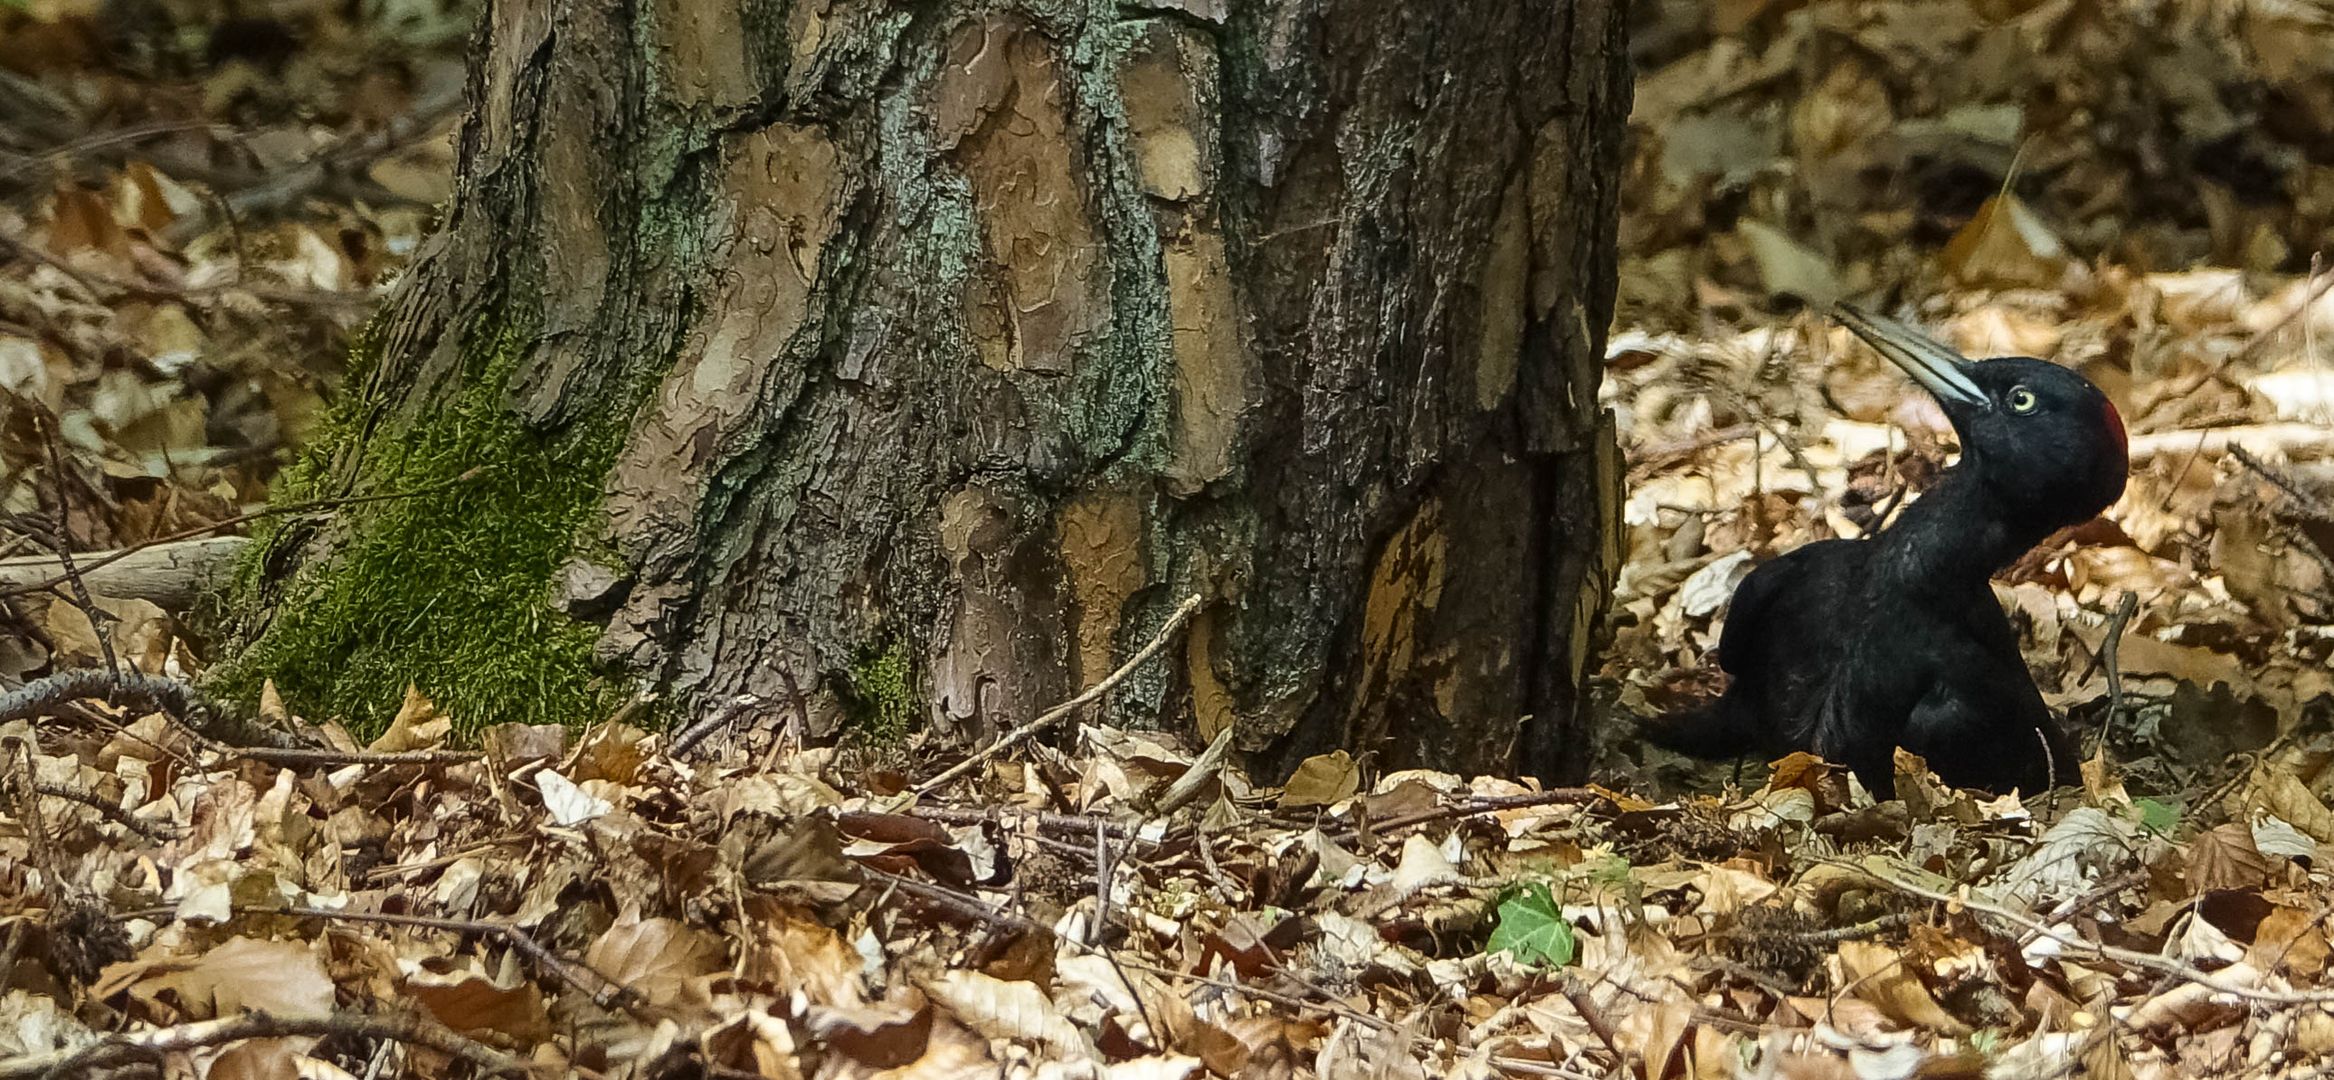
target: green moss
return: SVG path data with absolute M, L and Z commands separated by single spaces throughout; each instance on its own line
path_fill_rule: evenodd
M 603 717 L 613 695 L 590 660 L 597 631 L 550 609 L 549 588 L 599 504 L 602 480 L 622 432 L 557 444 L 526 428 L 505 404 L 504 386 L 533 335 L 508 327 L 497 333 L 474 329 L 467 337 L 472 375 L 455 397 L 401 429 L 375 432 L 364 445 L 358 495 L 415 492 L 420 495 L 340 508 L 328 532 L 338 540 L 318 561 L 265 601 L 274 619 L 214 676 L 221 692 L 249 701 L 271 677 L 295 712 L 340 718 L 360 734 L 376 733 L 393 716 L 408 682 L 419 686 L 467 732 L 498 722 L 579 724 Z M 273 496 L 279 505 L 317 498 L 334 479 L 335 460 L 362 435 L 368 402 L 347 395 L 335 402 L 319 441 L 280 479 Z M 283 520 L 262 530 L 236 592 L 246 606 L 264 595 L 266 553 L 297 520 Z M 362 387 L 373 344 L 369 335 L 359 339 L 346 387 Z
M 866 741 L 880 746 L 900 743 L 917 723 L 918 677 L 912 655 L 905 639 L 893 638 L 883 643 L 862 649 L 849 668 L 850 727 Z

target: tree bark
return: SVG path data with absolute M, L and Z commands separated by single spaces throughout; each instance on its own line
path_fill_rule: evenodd
M 1616 554 L 1617 450 L 1596 393 L 1612 290 L 1615 190 L 1629 89 L 1619 0 L 1163 0 L 1150 4 L 836 0 L 494 0 L 473 57 L 472 100 L 449 217 L 370 335 L 371 360 L 311 472 L 319 489 L 360 493 L 465 478 L 535 509 L 588 482 L 585 512 L 532 518 L 556 543 L 511 539 L 553 611 L 539 633 L 571 642 L 580 619 L 600 686 L 655 686 L 686 714 L 809 715 L 814 728 L 904 718 L 972 738 L 1022 722 L 1109 672 L 1192 593 L 1207 601 L 1180 644 L 1108 699 L 1109 720 L 1224 729 L 1265 773 L 1334 747 L 1369 752 L 1379 765 L 1570 773 L 1586 761 L 1581 684 Z M 337 565 L 388 531 L 493 538 L 496 499 L 456 489 L 399 510 L 271 535 L 244 675 L 440 672 L 421 687 L 475 723 L 523 717 L 505 696 L 459 690 L 458 626 L 435 627 L 430 603 L 361 590 L 380 617 L 317 635 Z M 485 448 L 417 436 L 484 393 L 524 431 Z

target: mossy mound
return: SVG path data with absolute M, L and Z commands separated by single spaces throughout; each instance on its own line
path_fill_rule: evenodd
M 554 441 L 528 429 L 504 402 L 504 386 L 533 336 L 515 330 L 470 337 L 473 363 L 464 387 L 432 411 L 395 430 L 366 432 L 367 402 L 349 394 L 336 401 L 316 443 L 283 475 L 272 495 L 278 506 L 338 495 L 398 497 L 342 506 L 330 528 L 333 549 L 285 583 L 268 583 L 262 563 L 294 521 L 263 526 L 230 600 L 230 611 L 253 612 L 265 605 L 271 617 L 213 677 L 219 693 L 254 700 L 264 680 L 273 679 L 289 706 L 307 716 L 339 718 L 360 735 L 377 731 L 390 720 L 410 682 L 447 710 L 463 733 L 503 722 L 580 724 L 604 717 L 614 694 L 591 661 L 597 630 L 550 608 L 550 584 L 591 524 L 621 432 Z M 370 334 L 354 350 L 349 387 L 365 385 L 364 369 L 374 361 Z M 357 483 L 343 491 L 332 462 L 359 460 Z

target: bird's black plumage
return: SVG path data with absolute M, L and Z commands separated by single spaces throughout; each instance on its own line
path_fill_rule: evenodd
M 2090 520 L 2121 496 L 2129 467 L 2123 425 L 2107 396 L 2079 374 L 2038 359 L 2021 357 L 1969 361 L 1907 326 L 1847 308 L 1838 317 L 1935 396 L 1961 439 L 1961 459 L 1888 527 L 1866 540 L 1819 540 L 1760 565 L 1738 587 L 1726 617 L 1717 656 L 1731 683 L 1719 701 L 1699 710 L 1667 717 L 1647 725 L 1653 741 L 1703 758 L 1808 751 L 1847 766 L 1881 798 L 1893 793 L 1893 749 L 1899 745 L 1924 757 L 1939 777 L 1956 786 L 2034 792 L 2076 778 L 2076 749 L 2051 716 L 2023 661 L 2015 631 L 1990 590 L 1990 576 L 2057 529 Z

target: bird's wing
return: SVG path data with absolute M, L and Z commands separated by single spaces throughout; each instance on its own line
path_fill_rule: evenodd
M 1799 592 L 1826 548 L 1851 541 L 1828 540 L 1806 544 L 1758 566 L 1739 584 L 1731 600 L 1720 636 L 1718 655 L 1721 670 L 1739 678 L 1759 663 L 1752 657 L 1758 645 L 1770 635 L 1771 607 L 1781 598 Z M 1801 603 L 1823 603 L 1825 598 L 1802 595 Z

